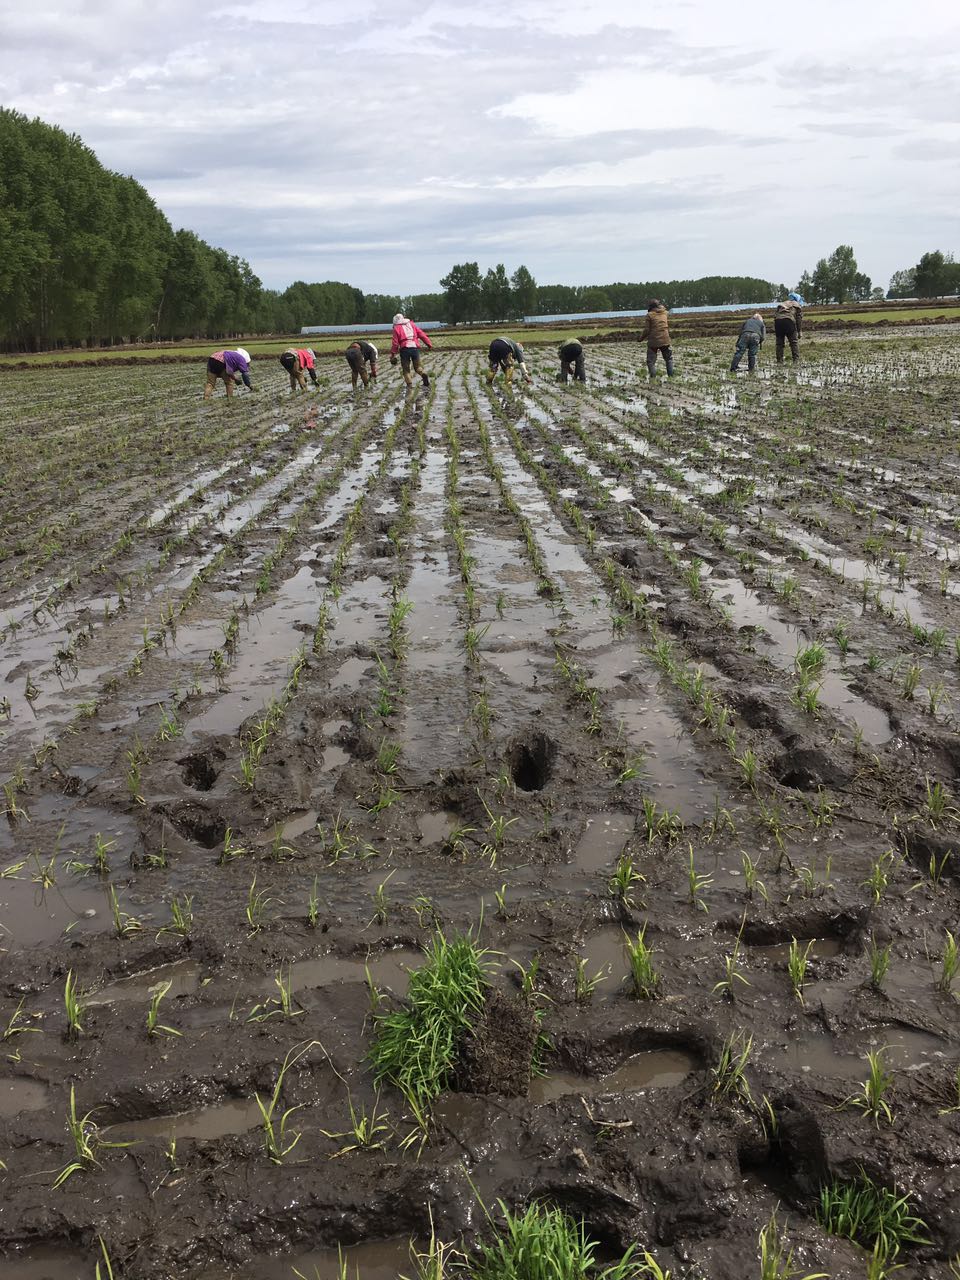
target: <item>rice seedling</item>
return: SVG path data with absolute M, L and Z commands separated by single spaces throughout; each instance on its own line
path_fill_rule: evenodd
M 735 999 L 736 986 L 738 982 L 745 986 L 751 985 L 748 980 L 740 970 L 739 962 L 743 928 L 745 923 L 744 919 L 734 942 L 734 946 L 724 959 L 725 976 L 715 984 L 712 990 L 713 994 L 720 992 L 731 1001 Z
M 756 786 L 759 763 L 757 756 L 751 748 L 747 748 L 740 756 L 734 759 L 741 771 L 745 783 L 752 791 Z
M 575 988 L 575 998 L 577 1003 L 587 1003 L 592 997 L 594 991 L 609 973 L 609 966 L 602 969 L 592 976 L 587 973 L 587 958 L 579 955 L 575 962 L 574 984 Z
M 291 1116 L 301 1109 L 300 1105 L 280 1110 L 280 1099 L 286 1075 L 313 1047 L 320 1045 L 319 1041 L 312 1040 L 288 1051 L 279 1072 L 272 1092 L 265 1103 L 259 1092 L 255 1093 L 255 1099 L 261 1114 L 265 1152 L 272 1163 L 280 1164 L 295 1149 L 302 1135 L 300 1131 L 292 1133 L 288 1127 Z
M 227 825 L 224 835 L 223 845 L 217 860 L 218 865 L 223 865 L 235 858 L 245 856 L 247 852 L 246 847 L 235 842 L 232 828 Z
M 497 909 L 496 914 L 498 919 L 505 921 L 508 917 L 506 901 L 506 885 L 504 882 L 499 889 L 494 891 L 495 900 L 497 904 Z
M 269 998 L 253 1006 L 245 1019 L 246 1022 L 265 1022 L 272 1017 L 295 1018 L 304 1014 L 304 1010 L 295 1008 L 292 984 L 292 967 L 288 964 L 285 976 L 282 965 L 274 975 L 273 981 L 279 996 Z
M 389 901 L 387 896 L 386 887 L 395 872 L 391 871 L 387 877 L 377 887 L 373 895 L 374 905 L 374 914 L 371 922 L 380 925 L 386 924 L 389 916 Z
M 382 737 L 378 751 L 376 765 L 379 772 L 388 775 L 396 774 L 401 750 L 401 745 Z
M 631 908 L 635 905 L 634 894 L 634 887 L 645 882 L 645 878 L 637 869 L 633 858 L 625 849 L 620 855 L 608 884 L 609 893 L 615 898 L 626 908 Z
M 904 1245 L 930 1243 L 926 1237 L 926 1225 L 912 1210 L 908 1196 L 878 1185 L 861 1169 L 858 1177 L 848 1181 L 836 1179 L 821 1188 L 817 1217 L 822 1227 L 830 1234 L 853 1240 L 871 1251 L 877 1251 L 885 1259 L 893 1259 Z
M 787 965 L 792 990 L 795 996 L 803 1003 L 803 989 L 805 984 L 810 952 L 813 946 L 813 940 L 808 941 L 806 947 L 802 949 L 794 936 L 791 940 L 788 954 Z
M 268 896 L 265 890 L 256 890 L 257 878 L 255 873 L 248 890 L 247 902 L 245 913 L 250 936 L 262 930 L 266 921 L 267 907 L 273 903 L 274 899 Z
M 382 1136 L 391 1132 L 388 1122 L 389 1116 L 387 1112 L 381 1111 L 379 1093 L 376 1094 L 372 1108 L 368 1111 L 364 1104 L 355 1105 L 349 1091 L 347 1095 L 349 1119 L 348 1127 L 344 1131 L 334 1132 L 321 1129 L 322 1134 L 334 1141 L 348 1140 L 341 1148 L 332 1154 L 331 1160 L 361 1149 L 370 1151 L 384 1148 L 385 1140 Z
M 912 699 L 920 682 L 922 675 L 922 669 L 919 663 L 914 662 L 908 669 L 903 681 L 902 690 L 903 696 L 908 699 Z
M 111 884 L 108 889 L 108 896 L 115 933 L 118 938 L 127 938 L 142 930 L 142 924 L 140 920 L 124 910 L 120 907 L 119 900 L 115 887 Z
M 621 786 L 642 776 L 644 769 L 644 756 L 642 752 L 637 752 L 628 758 L 623 765 L 615 780 L 616 785 Z
M 75 1094 L 75 1086 L 71 1083 L 69 1107 L 66 1124 L 73 1146 L 73 1159 L 59 1171 L 52 1185 L 52 1189 L 58 1189 L 75 1173 L 101 1167 L 98 1157 L 102 1150 L 125 1148 L 131 1146 L 133 1142 L 106 1141 L 100 1135 L 99 1127 L 92 1118 L 96 1109 L 92 1109 L 80 1117 L 77 1113 Z
M 83 1023 L 87 1007 L 88 992 L 81 988 L 71 968 L 68 972 L 65 982 L 64 993 L 64 1006 L 67 1019 L 67 1037 L 75 1039 L 79 1038 L 83 1032 Z
M 825 646 L 819 642 L 814 642 L 799 649 L 794 661 L 795 666 L 801 685 L 808 683 L 821 674 L 825 665 L 827 656 Z
M 479 643 L 486 636 L 491 624 L 487 623 L 480 627 L 469 627 L 464 634 L 463 645 L 469 660 L 475 663 L 479 661 Z
M 867 1052 L 868 1075 L 859 1092 L 850 1096 L 841 1104 L 841 1108 L 854 1107 L 860 1110 L 874 1122 L 875 1127 L 879 1128 L 881 1120 L 885 1120 L 888 1125 L 893 1125 L 893 1113 L 886 1096 L 889 1092 L 894 1080 L 893 1073 L 886 1070 L 883 1060 L 885 1049 Z
M 871 936 L 869 956 L 871 972 L 870 979 L 870 984 L 876 991 L 880 991 L 888 971 L 891 958 L 892 942 L 883 947 L 878 946 L 875 937 Z
M 760 1280 L 793 1280 L 800 1277 L 801 1272 L 794 1267 L 794 1251 L 788 1248 L 777 1215 L 778 1210 L 774 1209 L 767 1223 L 761 1228 L 758 1239 L 760 1254 Z M 801 1280 L 829 1280 L 829 1273 L 807 1273 Z
M 312 929 L 317 929 L 319 921 L 318 878 L 315 876 L 310 894 L 308 898 L 307 909 L 307 924 Z
M 625 946 L 627 951 L 629 974 L 635 995 L 641 999 L 652 999 L 657 996 L 661 979 L 652 961 L 653 949 L 645 942 L 646 922 L 638 932 L 634 941 L 624 932 Z
M 874 905 L 879 904 L 889 886 L 891 869 L 897 854 L 892 850 L 887 850 L 871 864 L 870 875 L 861 883 L 870 890 Z
M 718 1062 L 711 1070 L 713 1081 L 712 1093 L 714 1098 L 722 1101 L 737 1100 L 752 1105 L 752 1095 L 746 1075 L 746 1068 L 752 1053 L 753 1041 L 752 1035 L 747 1037 L 740 1031 L 730 1032 L 722 1043 Z
M 33 853 L 35 867 L 30 879 L 39 886 L 41 893 L 50 888 L 54 887 L 56 883 L 56 853 L 47 862 L 43 862 L 38 853 Z
M 169 992 L 173 981 L 167 980 L 158 984 L 152 990 L 151 1000 L 148 1009 L 146 1021 L 147 1031 L 150 1036 L 168 1035 L 178 1037 L 182 1036 L 182 1032 L 159 1022 L 159 1008 L 161 1000 Z
M 595 1257 L 598 1244 L 588 1236 L 582 1219 L 577 1221 L 562 1210 L 535 1201 L 522 1212 L 513 1213 L 502 1201 L 498 1201 L 504 1223 L 496 1226 L 484 1206 L 488 1222 L 496 1234 L 491 1241 L 481 1240 L 479 1244 L 480 1256 L 469 1268 L 473 1280 L 504 1280 L 508 1276 L 520 1280 L 579 1280 L 588 1275 L 598 1280 L 635 1280 L 644 1275 L 656 1275 L 641 1264 L 636 1246 L 631 1245 L 618 1261 L 601 1268 Z
M 948 994 L 952 992 L 953 984 L 960 969 L 960 947 L 954 934 L 949 930 L 945 930 L 945 942 L 944 949 L 941 959 L 941 970 L 937 985 L 938 990 Z
M 745 886 L 745 895 L 748 900 L 752 899 L 756 892 L 765 902 L 769 899 L 763 882 L 759 879 L 760 854 L 753 860 L 746 851 L 741 851 L 741 862 Z
M 193 922 L 193 895 L 185 894 L 182 899 L 175 894 L 170 903 L 171 917 L 171 922 L 160 929 L 156 935 L 157 941 L 164 934 L 170 933 L 186 939 L 192 930 Z
M 377 1085 L 387 1081 L 401 1090 L 421 1129 L 426 1126 L 430 1104 L 450 1083 L 460 1041 L 482 1010 L 489 981 L 489 953 L 467 934 L 449 939 L 438 929 L 425 950 L 426 962 L 410 974 L 406 1005 L 401 1009 L 375 1015 L 375 1041 L 369 1055 Z
M 691 843 L 688 847 L 689 852 L 688 863 L 688 902 L 696 909 L 708 914 L 709 908 L 703 896 L 704 891 L 713 883 L 713 877 L 707 874 L 698 873 L 695 866 L 693 846 Z
M 101 1272 L 101 1262 L 98 1260 L 95 1267 L 95 1276 L 94 1280 L 114 1280 L 114 1274 L 110 1257 L 105 1243 L 102 1236 L 97 1237 L 100 1246 L 104 1270 Z

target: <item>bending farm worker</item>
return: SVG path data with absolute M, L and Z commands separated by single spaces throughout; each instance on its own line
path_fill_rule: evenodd
M 735 351 L 730 368 L 730 372 L 737 372 L 742 355 L 746 352 L 748 356 L 748 371 L 753 372 L 756 367 L 760 350 L 766 334 L 765 324 L 760 313 L 756 312 L 743 323 L 739 334 Z
M 289 372 L 291 391 L 301 390 L 306 391 L 306 385 L 304 375 L 304 370 L 308 371 L 314 386 L 318 385 L 315 368 L 315 355 L 312 349 L 288 349 L 279 357 L 281 365 Z
M 427 334 L 418 326 L 398 312 L 393 319 L 393 325 L 390 363 L 395 365 L 399 354 L 402 376 L 408 388 L 412 386 L 411 372 L 420 375 L 424 387 L 429 387 L 429 375 L 421 368 L 420 353 L 421 341 L 428 349 L 432 349 L 432 344 Z
M 668 325 L 668 315 L 666 307 L 657 299 L 651 299 L 648 303 L 648 310 L 645 329 L 640 336 L 640 342 L 646 340 L 647 346 L 646 362 L 649 376 L 654 378 L 658 352 L 662 354 L 668 376 L 674 376 L 673 356 Z
M 208 358 L 206 384 L 203 395 L 204 400 L 210 398 L 214 391 L 218 378 L 223 380 L 227 397 L 232 397 L 235 382 L 239 376 L 249 390 L 254 391 L 249 375 L 251 359 L 247 349 L 239 348 L 235 350 L 223 350 L 215 352 Z
M 790 293 L 786 299 L 777 304 L 774 319 L 776 342 L 776 358 L 778 363 L 783 363 L 785 341 L 789 342 L 793 362 L 799 361 L 799 339 L 802 325 L 803 301 L 797 293 Z
M 352 386 L 355 392 L 360 379 L 364 387 L 377 378 L 378 349 L 371 343 L 364 340 L 357 340 L 350 344 L 344 355 L 351 370 Z M 366 367 L 368 363 L 370 367 L 368 371 Z
M 523 345 L 508 338 L 495 338 L 490 345 L 488 354 L 489 366 L 486 377 L 491 384 L 498 371 L 502 370 L 508 387 L 512 382 L 514 367 L 518 366 L 527 382 L 532 382 L 532 377 L 526 364 Z
M 571 375 L 575 381 L 585 382 L 584 354 L 582 344 L 577 340 L 568 340 L 559 346 L 560 370 L 560 380 L 566 383 Z

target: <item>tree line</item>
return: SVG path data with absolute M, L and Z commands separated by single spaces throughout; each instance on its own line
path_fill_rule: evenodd
M 444 292 L 441 296 L 442 318 L 452 324 L 486 321 L 499 321 L 537 315 L 644 310 L 650 299 L 656 297 L 670 306 L 717 306 L 741 302 L 767 302 L 775 296 L 778 286 L 760 278 L 733 276 L 712 276 L 695 280 L 657 281 L 580 286 L 538 284 L 528 269 L 521 265 L 509 278 L 503 263 L 482 272 L 477 261 L 454 265 L 440 282 Z
M 960 294 L 960 263 L 956 262 L 952 254 L 937 250 L 924 253 L 917 264 L 911 267 L 895 272 L 891 278 L 886 296 L 891 299 L 902 298 L 938 298 Z

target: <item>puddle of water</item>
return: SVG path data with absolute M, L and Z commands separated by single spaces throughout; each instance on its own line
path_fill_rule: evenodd
M 529 1095 L 532 1102 L 541 1103 L 572 1094 L 590 1095 L 627 1092 L 676 1086 L 684 1081 L 697 1067 L 697 1061 L 690 1055 L 678 1050 L 651 1050 L 634 1054 L 612 1073 L 602 1077 L 584 1077 L 560 1072 L 531 1081 Z
M 28 1249 L 20 1253 L 0 1256 L 0 1274 L 4 1280 L 76 1280 L 80 1277 L 92 1276 L 97 1262 L 103 1258 L 94 1254 L 86 1255 L 78 1251 L 51 1247 L 37 1247 Z
M 328 773 L 341 768 L 348 764 L 352 758 L 351 754 L 336 744 L 328 744 L 324 746 L 322 761 L 320 768 L 320 773 Z
M 199 962 L 186 959 L 136 974 L 100 989 L 89 997 L 88 1003 L 92 1006 L 132 1000 L 141 1000 L 145 1002 L 160 983 L 167 981 L 171 983 L 167 998 L 194 994 L 200 989 L 201 969 Z
M 613 704 L 612 716 L 622 722 L 628 743 L 643 752 L 641 783 L 645 794 L 656 800 L 659 805 L 679 814 L 686 824 L 706 819 L 714 812 L 718 794 L 717 786 L 704 776 L 698 747 L 680 720 L 670 708 L 649 696 L 645 699 L 620 700 Z
M 797 939 L 801 952 L 806 949 L 807 943 L 812 942 L 809 952 L 809 958 L 832 958 L 841 954 L 842 944 L 840 940 L 835 938 L 816 938 L 814 939 Z M 746 952 L 750 956 L 776 963 L 786 964 L 789 957 L 791 944 L 787 942 L 767 945 L 749 945 Z
M 338 670 L 330 679 L 330 691 L 356 690 L 359 686 L 365 672 L 374 666 L 370 658 L 348 657 L 343 661 Z
M 867 1078 L 868 1070 L 865 1053 L 885 1048 L 884 1061 L 888 1067 L 900 1072 L 915 1072 L 944 1061 L 950 1056 L 944 1049 L 943 1041 L 932 1034 L 893 1026 L 880 1026 L 858 1034 L 856 1048 L 851 1047 L 854 1037 L 848 1036 L 845 1042 L 851 1044 L 850 1048 L 840 1047 L 833 1037 L 818 1034 L 806 1036 L 779 1048 L 768 1051 L 765 1056 L 770 1064 L 786 1072 L 816 1075 L 822 1078 L 861 1081 Z
M 154 1137 L 185 1139 L 210 1140 L 245 1133 L 261 1124 L 262 1118 L 255 1096 L 245 1099 L 236 1099 L 193 1111 L 129 1121 L 122 1121 L 104 1128 L 103 1132 L 112 1140 L 138 1140 Z
M 249 1266 L 234 1270 L 220 1268 L 206 1269 L 197 1280 L 291 1280 L 295 1268 L 310 1280 L 328 1280 L 341 1275 L 340 1255 L 336 1247 L 273 1258 L 261 1258 Z M 411 1261 L 409 1241 L 405 1238 L 347 1246 L 342 1251 L 347 1268 L 346 1273 L 350 1280 L 359 1274 L 360 1280 L 395 1280 L 401 1274 L 413 1275 L 415 1270 Z
M 9 1119 L 22 1113 L 44 1109 L 49 1105 L 51 1099 L 49 1090 L 42 1083 L 22 1077 L 0 1080 L 0 1119 Z
M 273 829 L 263 837 L 261 843 L 272 844 L 275 839 L 290 840 L 316 829 L 318 814 L 316 810 L 309 809 L 291 814 L 288 818 L 277 823 Z M 326 748 L 324 752 L 324 761 L 325 765 L 331 748 Z
M 294 991 L 327 986 L 337 982 L 365 983 L 367 968 L 377 987 L 388 987 L 398 994 L 405 994 L 408 981 L 408 969 L 422 964 L 423 954 L 412 948 L 399 948 L 364 957 L 342 957 L 326 955 L 296 962 L 290 968 L 291 987 Z M 272 981 L 264 984 L 264 990 L 276 991 Z
M 423 814 L 418 817 L 417 821 L 423 843 L 430 845 L 441 844 L 455 828 L 458 820 L 456 815 L 447 811 Z
M 587 819 L 584 832 L 579 841 L 574 855 L 577 866 L 587 871 L 607 871 L 611 869 L 623 846 L 635 832 L 635 819 L 633 815 L 623 812 L 612 811 L 593 815 Z

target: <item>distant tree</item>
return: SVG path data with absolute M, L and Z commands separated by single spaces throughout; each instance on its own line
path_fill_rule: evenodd
M 887 293 L 887 297 L 891 299 L 915 297 L 917 293 L 915 272 L 913 268 L 894 272 L 890 281 Z
M 610 311 L 614 308 L 609 293 L 603 288 L 596 286 L 586 286 L 580 291 L 579 304 L 580 311 L 598 313 Z
M 814 301 L 814 287 L 811 275 L 808 271 L 804 271 L 799 280 L 796 286 L 796 290 L 805 301 Z M 778 295 L 781 298 L 785 296 L 788 291 L 785 287 L 781 285 Z
M 545 315 L 573 313 L 578 310 L 579 295 L 576 289 L 570 286 L 563 285 L 537 286 L 537 298 L 535 311 L 531 314 Z
M 367 294 L 364 299 L 365 309 L 364 321 L 368 323 L 375 324 L 390 323 L 394 314 L 401 310 L 401 298 L 395 295 Z
M 870 289 L 870 279 L 859 272 L 853 249 L 850 245 L 839 245 L 829 257 L 819 259 L 812 274 L 805 271 L 796 289 L 806 300 L 818 303 L 843 302 L 859 296 L 868 297 Z
M 512 295 L 511 300 L 511 316 L 517 318 L 535 314 L 537 305 L 537 282 L 527 268 L 521 264 L 516 270 L 511 278 Z
M 403 308 L 404 312 L 419 321 L 430 320 L 441 320 L 445 313 L 445 294 L 437 292 L 417 294 L 405 300 Z
M 502 263 L 493 268 L 488 269 L 483 279 L 481 289 L 481 310 L 484 318 L 497 322 L 505 320 L 510 315 L 512 298 L 510 282 L 503 264 Z
M 854 278 L 852 288 L 852 297 L 858 301 L 863 301 L 869 298 L 872 288 L 872 283 L 871 278 L 863 273 L 858 272 Z
M 884 301 L 884 291 L 882 287 L 878 286 L 873 286 L 870 296 L 872 301 Z
M 482 284 L 478 262 L 455 264 L 447 275 L 439 281 L 445 292 L 445 304 L 446 318 L 449 323 L 455 324 L 476 319 L 480 311 Z
M 957 292 L 960 275 L 960 265 L 954 262 L 953 255 L 937 251 L 925 253 L 913 269 L 916 293 L 920 297 L 936 298 Z

